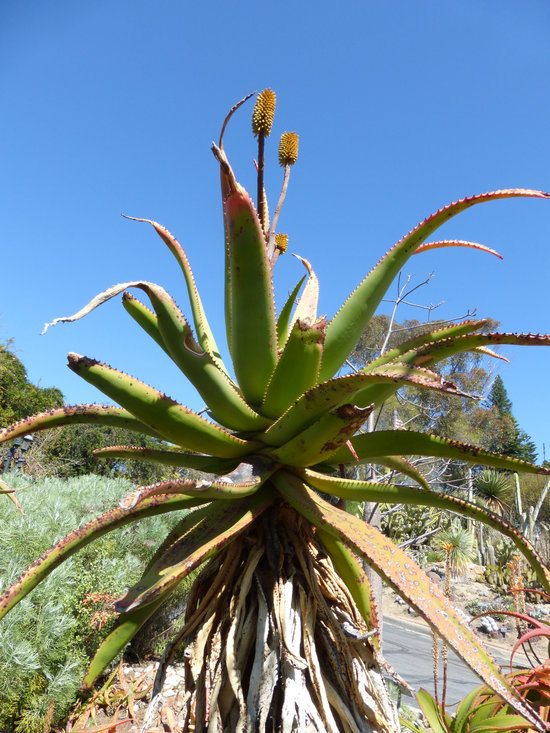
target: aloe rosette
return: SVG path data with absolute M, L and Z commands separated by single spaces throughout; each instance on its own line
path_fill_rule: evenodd
M 506 189 L 461 199 L 435 212 L 404 236 L 374 267 L 329 321 L 317 314 L 319 284 L 310 262 L 301 258 L 308 278 L 300 296 L 301 279 L 277 315 L 272 278 L 274 264 L 289 239 L 274 232 L 291 169 L 298 155 L 298 135 L 284 133 L 278 156 L 284 171 L 283 192 L 271 223 L 263 183 L 264 143 L 271 130 L 276 97 L 268 89 L 257 97 L 252 126 L 258 141 L 258 206 L 238 182 L 223 147 L 223 131 L 212 150 L 220 166 L 225 238 L 225 317 L 232 368 L 225 364 L 213 337 L 185 251 L 171 233 L 157 222 L 146 219 L 174 255 L 187 285 L 194 329 L 165 289 L 147 281 L 127 282 L 104 291 L 73 316 L 54 321 L 75 321 L 122 292 L 123 307 L 194 385 L 208 407 L 208 418 L 193 412 L 156 389 L 97 360 L 69 353 L 69 367 L 119 406 L 79 405 L 38 414 L 0 432 L 0 441 L 56 426 L 80 423 L 121 426 L 159 439 L 158 449 L 117 446 L 96 451 L 98 457 L 142 460 L 201 471 L 200 478 L 171 480 L 135 489 L 111 510 L 63 538 L 25 572 L 0 598 L 1 617 L 62 561 L 104 533 L 154 514 L 190 509 L 154 554 L 140 579 L 118 603 L 119 623 L 98 649 L 82 684 L 89 689 L 145 622 L 193 570 L 203 566 L 189 598 L 185 625 L 172 646 L 187 644 L 187 684 L 184 729 L 265 729 L 269 720 L 286 720 L 313 730 L 398 730 L 397 716 L 383 683 L 376 610 L 362 561 L 379 573 L 483 680 L 536 728 L 543 730 L 543 723 L 506 679 L 463 618 L 416 564 L 377 529 L 351 515 L 329 498 L 420 504 L 449 510 L 493 527 L 510 538 L 535 570 L 542 586 L 550 591 L 550 574 L 529 542 L 513 527 L 480 506 L 433 491 L 406 456 L 437 456 L 514 471 L 549 473 L 544 468 L 435 436 L 403 430 L 360 432 L 371 413 L 404 384 L 456 395 L 461 391 L 433 370 L 442 359 L 463 351 L 486 350 L 494 344 L 549 345 L 549 335 L 482 333 L 483 320 L 450 325 L 397 346 L 355 373 L 337 376 L 392 281 L 411 256 L 434 248 L 456 246 L 495 252 L 472 241 L 426 241 L 446 220 L 477 204 L 513 197 L 549 198 L 547 193 L 525 189 Z M 382 464 L 407 476 L 408 485 L 357 480 L 347 476 L 358 462 Z M 128 292 L 141 289 L 148 306 Z

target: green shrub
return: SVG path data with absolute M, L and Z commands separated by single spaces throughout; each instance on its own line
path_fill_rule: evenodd
M 83 674 L 92 652 L 112 627 L 115 617 L 109 613 L 109 594 L 122 595 L 138 578 L 143 565 L 166 534 L 174 519 L 161 515 L 109 534 L 84 549 L 57 569 L 14 609 L 0 626 L 0 731 L 19 733 L 41 733 L 50 702 L 55 701 L 54 722 L 61 720 L 75 700 Z M 67 480 L 45 479 L 35 481 L 27 476 L 13 474 L 8 477 L 10 486 L 16 488 L 26 487 L 17 495 L 26 514 L 21 515 L 11 503 L 4 501 L 0 537 L 0 588 L 7 588 L 31 562 L 70 530 L 116 504 L 133 487 L 129 481 L 92 475 Z

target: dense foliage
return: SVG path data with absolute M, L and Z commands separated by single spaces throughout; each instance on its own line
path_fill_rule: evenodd
M 54 722 L 59 721 L 75 701 L 83 674 L 96 647 L 112 628 L 115 616 L 112 610 L 112 597 L 120 597 L 139 576 L 141 567 L 164 536 L 170 523 L 166 517 L 153 517 L 138 525 L 132 525 L 103 538 L 74 557 L 53 573 L 0 625 L 0 730 L 18 733 L 41 733 L 51 700 L 55 701 Z M 11 486 L 22 489 L 17 495 L 26 514 L 21 515 L 14 505 L 3 504 L 3 520 L 0 526 L 0 587 L 7 587 L 15 578 L 18 571 L 48 549 L 54 539 L 59 539 L 72 528 L 88 520 L 115 502 L 131 488 L 130 482 L 122 479 L 115 480 L 91 475 L 69 480 L 49 479 L 34 480 L 26 475 L 10 474 L 8 479 Z M 110 611 L 109 621 L 100 629 L 92 623 L 94 613 L 104 606 L 93 601 L 98 595 L 107 598 L 106 608 Z
M 126 443 L 132 440 L 138 447 L 157 448 L 161 446 L 161 442 L 148 436 L 136 436 L 123 428 L 97 425 L 77 425 L 56 429 L 46 436 L 36 435 L 31 446 L 22 456 L 24 471 L 35 476 L 55 476 L 59 478 L 69 478 L 94 473 L 101 476 L 124 477 L 136 483 L 153 483 L 174 473 L 159 465 L 131 462 L 121 459 L 108 463 L 96 460 L 93 452 L 106 446 Z M 61 407 L 64 403 L 62 392 L 56 387 L 44 388 L 33 384 L 29 381 L 26 368 L 15 352 L 12 343 L 0 344 L 0 426 L 6 426 L 39 412 Z M 0 468 L 8 454 L 5 448 L 0 454 Z M 14 458 L 19 458 L 20 454 L 17 449 Z
M 21 360 L 15 355 L 12 342 L 0 344 L 0 426 L 7 426 L 32 414 L 63 405 L 63 396 L 60 390 L 55 387 L 45 388 L 34 385 L 29 381 L 26 369 Z
M 25 470 L 35 476 L 45 475 L 66 478 L 95 474 L 99 476 L 118 477 L 126 478 L 134 483 L 145 484 L 152 483 L 176 474 L 165 467 L 158 464 L 128 461 L 121 458 L 111 462 L 97 460 L 94 452 L 111 445 L 124 444 L 131 441 L 138 447 L 151 449 L 161 447 L 163 443 L 148 436 L 136 436 L 123 428 L 97 425 L 75 425 L 57 428 L 46 435 L 37 435 L 32 447 L 25 456 Z

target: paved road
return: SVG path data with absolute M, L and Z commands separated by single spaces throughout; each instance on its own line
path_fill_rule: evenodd
M 421 686 L 433 695 L 432 648 L 432 636 L 427 627 L 385 618 L 383 628 L 383 652 L 386 659 L 403 678 L 417 691 Z M 480 684 L 480 680 L 451 650 L 449 656 L 447 692 L 447 700 L 449 705 L 463 698 L 475 687 Z M 506 653 L 492 648 L 492 652 L 499 664 L 505 664 L 510 661 Z M 441 691 L 442 669 L 440 664 L 440 689 Z

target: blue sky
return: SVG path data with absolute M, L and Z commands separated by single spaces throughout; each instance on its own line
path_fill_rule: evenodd
M 283 178 L 277 162 L 277 139 L 284 129 L 300 133 L 300 153 L 278 228 L 290 234 L 290 249 L 311 260 L 321 282 L 320 311 L 330 316 L 384 252 L 416 223 L 440 207 L 463 196 L 506 187 L 550 188 L 549 133 L 550 4 L 546 1 L 486 0 L 474 3 L 409 0 L 346 2 L 241 3 L 125 0 L 65 1 L 17 0 L 0 6 L 0 96 L 3 108 L 0 129 L 0 209 L 2 217 L 0 340 L 11 338 L 33 381 L 61 387 L 69 403 L 101 401 L 101 395 L 66 368 L 66 352 L 74 351 L 105 361 L 146 381 L 196 410 L 202 401 L 114 301 L 77 323 L 59 325 L 40 337 L 43 322 L 75 312 L 96 293 L 117 282 L 144 279 L 162 284 L 189 314 L 183 281 L 164 245 L 148 227 L 121 219 L 120 213 L 156 219 L 169 228 L 186 248 L 218 342 L 223 340 L 223 244 L 218 172 L 210 147 L 230 106 L 248 92 L 271 86 L 278 96 L 277 114 L 266 154 L 268 196 L 274 205 Z M 504 260 L 468 250 L 442 250 L 413 258 L 404 270 L 419 282 L 434 270 L 431 284 L 416 294 L 417 303 L 444 303 L 433 316 L 457 317 L 476 307 L 478 315 L 497 318 L 505 331 L 550 332 L 548 297 L 550 201 L 518 199 L 484 204 L 452 220 L 440 232 L 441 238 L 473 239 L 500 250 Z M 497 363 L 521 426 L 550 454 L 549 395 L 550 348 L 505 348 L 511 364 Z M 255 146 L 250 130 L 251 105 L 237 113 L 225 137 L 226 150 L 240 180 L 253 191 Z M 276 267 L 278 303 L 302 274 L 298 260 L 285 256 Z M 404 308 L 398 318 L 419 317 L 419 312 Z

